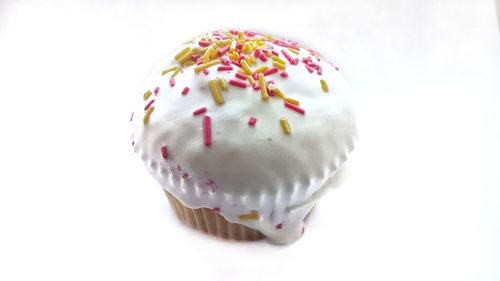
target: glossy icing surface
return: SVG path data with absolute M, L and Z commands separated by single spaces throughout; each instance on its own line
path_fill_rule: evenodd
M 145 90 L 150 90 L 134 112 L 132 120 L 132 138 L 134 149 L 144 161 L 149 172 L 163 187 L 190 208 L 208 207 L 221 213 L 227 220 L 257 229 L 274 243 L 285 244 L 295 241 L 303 233 L 303 219 L 328 188 L 336 173 L 354 147 L 356 132 L 354 116 L 349 101 L 349 91 L 339 71 L 312 51 L 302 48 L 297 44 L 251 33 L 221 31 L 197 37 L 184 44 L 173 54 L 166 58 L 146 83 Z M 287 77 L 281 69 L 263 77 L 268 98 L 263 97 L 262 89 L 252 87 L 251 81 L 235 78 L 236 72 L 246 73 L 241 58 L 247 61 L 252 74 L 262 66 L 273 67 L 273 62 L 285 62 Z M 190 59 L 203 64 L 203 57 L 209 48 L 216 49 L 211 58 L 205 58 L 205 63 L 222 59 L 222 63 L 205 68 L 183 64 L 175 56 L 189 47 Z M 229 84 L 226 91 L 217 78 L 223 78 L 228 83 L 231 79 L 246 83 L 246 88 Z M 206 140 L 205 115 L 210 117 L 210 145 Z M 301 102 L 298 106 L 286 104 L 281 93 L 286 97 Z M 218 81 L 215 95 L 209 85 L 210 80 Z M 289 135 L 279 120 L 286 119 L 290 129 Z M 177 65 L 180 71 L 171 70 L 163 75 L 162 71 Z M 196 115 L 192 112 L 204 107 L 206 112 Z M 329 90 L 323 89 L 320 80 L 324 80 Z M 231 53 L 236 63 L 229 63 Z M 232 47 L 239 57 L 229 51 Z

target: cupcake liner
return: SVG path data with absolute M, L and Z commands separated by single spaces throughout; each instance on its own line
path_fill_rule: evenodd
M 168 191 L 164 190 L 165 193 L 171 206 L 174 210 L 178 218 L 184 223 L 193 228 L 214 236 L 232 240 L 249 241 L 259 240 L 265 237 L 259 232 L 259 231 L 237 223 L 232 223 L 228 221 L 220 214 L 208 208 L 203 208 L 193 209 L 185 206 L 171 194 Z

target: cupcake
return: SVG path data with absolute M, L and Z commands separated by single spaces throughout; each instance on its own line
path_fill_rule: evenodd
M 338 69 L 313 50 L 304 47 L 295 42 L 251 31 L 223 30 L 201 35 L 183 44 L 162 62 L 160 68 L 147 79 L 139 106 L 131 115 L 133 149 L 144 162 L 147 169 L 163 189 L 179 219 L 196 229 L 216 236 L 239 240 L 256 240 L 264 237 L 273 243 L 286 244 L 297 240 L 304 232 L 304 219 L 311 209 L 330 187 L 354 146 L 356 135 L 355 119 L 349 101 L 349 92 Z

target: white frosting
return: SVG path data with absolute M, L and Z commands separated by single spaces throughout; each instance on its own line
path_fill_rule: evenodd
M 328 187 L 334 175 L 354 146 L 356 131 L 354 116 L 348 101 L 349 92 L 338 70 L 323 60 L 314 62 L 322 66 L 323 74 L 309 73 L 302 62 L 297 65 L 287 64 L 288 78 L 281 78 L 279 73 L 266 76 L 267 81 L 273 80 L 286 96 L 300 101 L 300 107 L 306 111 L 305 116 L 284 107 L 283 99 L 271 96 L 267 102 L 262 101 L 260 93 L 251 87 L 245 89 L 229 85 L 229 91 L 221 91 L 226 103 L 218 106 L 214 101 L 207 80 L 222 76 L 227 81 L 234 78 L 237 68 L 231 71 L 217 71 L 217 66 L 209 67 L 209 74 L 195 73 L 192 66 L 185 67 L 175 78 L 175 87 L 169 87 L 170 73 L 162 77 L 161 70 L 176 64 L 174 55 L 187 46 L 196 47 L 199 38 L 195 38 L 193 42 L 183 45 L 173 54 L 166 58 L 146 83 L 145 89 L 160 88 L 158 94 L 153 96 L 155 109 L 151 115 L 147 125 L 143 124 L 144 106 L 148 101 L 143 101 L 134 113 L 132 138 L 135 150 L 145 162 L 147 169 L 163 188 L 171 193 L 189 208 L 219 208 L 221 213 L 227 220 L 257 229 L 273 242 L 283 244 L 292 242 L 299 238 L 303 229 L 303 219 Z M 207 113 L 212 119 L 212 146 L 204 146 L 202 129 L 203 115 L 193 116 L 193 110 L 207 106 Z M 259 212 L 259 220 L 239 220 L 239 215 L 250 213 L 251 209 Z M 287 118 L 292 131 L 290 135 L 284 134 L 279 122 L 282 117 Z M 288 51 L 292 57 L 302 58 L 310 54 L 307 50 L 301 48 L 299 57 Z M 160 151 L 162 144 L 168 148 L 168 158 L 163 159 Z M 320 78 L 328 82 L 329 92 L 325 93 L 321 87 Z M 260 59 L 253 69 L 264 65 L 273 66 L 270 58 L 265 64 Z M 258 118 L 254 127 L 247 125 L 251 116 Z M 188 95 L 182 95 L 181 91 L 186 86 L 190 88 Z M 274 50 L 280 51 L 282 47 L 274 46 Z

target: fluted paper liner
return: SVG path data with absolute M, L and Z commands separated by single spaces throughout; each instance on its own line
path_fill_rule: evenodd
M 232 223 L 228 221 L 220 214 L 208 208 L 203 208 L 193 209 L 185 206 L 171 194 L 167 191 L 164 190 L 171 206 L 174 210 L 177 216 L 182 222 L 195 229 L 219 237 L 234 240 L 250 241 L 262 239 L 264 237 L 259 231 L 237 223 Z

